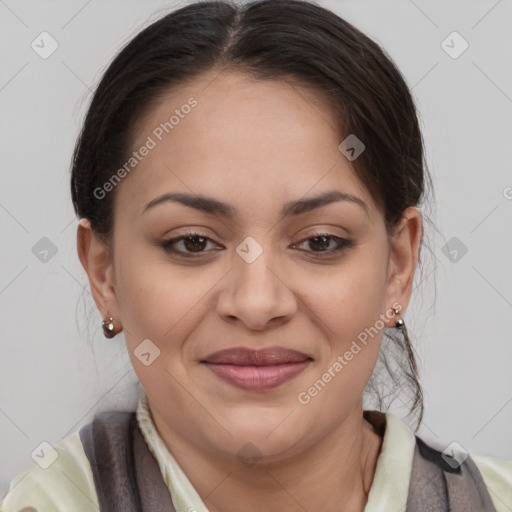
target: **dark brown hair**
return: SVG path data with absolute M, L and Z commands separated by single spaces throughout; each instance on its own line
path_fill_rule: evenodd
M 115 191 L 100 200 L 94 194 L 126 160 L 130 153 L 134 127 L 154 101 L 171 89 L 216 68 L 238 71 L 256 78 L 290 80 L 312 87 L 327 98 L 338 116 L 341 135 L 355 134 L 366 146 L 364 152 L 351 164 L 384 215 L 388 236 L 392 235 L 405 209 L 420 204 L 423 198 L 426 181 L 431 179 L 425 164 L 423 143 L 413 97 L 403 77 L 391 59 L 379 45 L 336 14 L 310 1 L 302 0 L 260 0 L 240 5 L 229 1 L 202 1 L 182 7 L 164 16 L 137 34 L 117 55 L 103 75 L 96 89 L 74 152 L 72 164 L 71 191 L 74 208 L 79 218 L 88 218 L 95 233 L 109 246 L 112 238 Z M 377 367 L 385 367 L 395 388 L 403 387 L 412 394 L 411 414 L 419 410 L 417 429 L 423 416 L 423 398 L 413 349 L 407 331 L 386 328 L 384 337 L 393 343 L 382 349 Z M 384 402 L 374 373 L 366 388 L 375 391 L 381 407 Z M 397 371 L 391 364 L 393 346 L 400 360 Z

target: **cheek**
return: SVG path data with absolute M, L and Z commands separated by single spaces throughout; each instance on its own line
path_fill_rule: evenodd
M 381 317 L 386 312 L 385 297 L 385 283 L 383 277 L 384 262 L 372 256 L 365 258 L 362 254 L 327 279 L 316 283 L 323 286 L 315 287 L 305 282 L 305 289 L 309 290 L 309 304 L 318 318 L 317 325 L 321 327 L 327 341 L 312 377 L 301 390 L 306 398 L 310 401 L 308 405 L 309 414 L 330 425 L 336 424 L 350 410 L 361 396 L 374 369 L 380 350 L 384 324 Z
M 345 265 L 341 267 L 337 273 L 331 273 L 328 278 L 319 280 L 317 275 L 314 284 L 305 279 L 305 289 L 310 306 L 324 323 L 330 338 L 339 339 L 341 344 L 356 336 L 367 327 L 374 325 L 386 308 L 385 299 L 386 286 L 382 276 L 385 268 L 385 263 L 371 256 L 366 257 L 362 254 Z
M 186 339 L 187 335 L 200 321 L 199 316 L 204 314 L 204 305 L 222 274 L 205 267 L 179 266 L 166 260 L 165 253 L 160 254 L 153 248 L 131 249 L 129 253 L 125 252 L 116 265 L 117 281 L 119 285 L 116 290 L 119 307 L 128 344 L 133 350 L 138 343 L 147 338 L 154 342 L 162 352 L 173 352 L 180 348 L 180 340 Z

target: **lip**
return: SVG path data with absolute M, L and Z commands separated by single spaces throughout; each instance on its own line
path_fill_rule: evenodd
M 257 350 L 248 349 L 243 347 L 237 347 L 216 352 L 208 356 L 201 362 L 220 378 L 237 387 L 247 390 L 262 390 L 274 388 L 282 384 L 304 370 L 313 359 L 303 353 L 281 347 L 273 347 Z
M 205 358 L 202 362 L 213 364 L 227 364 L 244 366 L 266 366 L 283 364 L 288 363 L 296 363 L 311 359 L 308 355 L 298 351 L 284 348 L 285 347 L 269 347 L 262 349 L 256 350 L 243 347 L 237 347 L 235 348 L 222 350 L 211 354 Z

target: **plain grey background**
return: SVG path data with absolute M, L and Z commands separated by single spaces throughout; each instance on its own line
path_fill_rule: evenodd
M 76 255 L 76 221 L 69 193 L 69 166 L 72 149 L 94 85 L 121 45 L 152 21 L 185 2 L 72 0 L 46 1 L 0 0 L 0 93 L 1 157 L 0 216 L 1 229 L 0 318 L 1 340 L 0 375 L 0 497 L 14 475 L 32 463 L 31 454 L 42 441 L 55 444 L 87 422 L 100 410 L 136 407 L 137 379 L 126 354 L 123 335 L 107 341 L 101 333 L 100 320 L 88 288 L 88 281 Z M 512 0 L 435 1 L 419 0 L 328 0 L 320 1 L 380 43 L 397 64 L 412 89 L 419 110 L 430 170 L 433 177 L 438 210 L 428 213 L 438 228 L 438 234 L 426 226 L 432 253 L 423 248 L 424 271 L 417 273 L 412 302 L 404 317 L 418 353 L 426 410 L 419 436 L 447 444 L 455 440 L 467 450 L 512 460 L 512 322 L 512 168 L 509 160 L 512 130 L 512 35 Z M 399 396 L 389 409 L 405 420 L 406 411 Z M 57 50 L 43 59 L 41 37 L 47 52 L 57 43 Z M 39 53 L 30 45 L 39 43 Z

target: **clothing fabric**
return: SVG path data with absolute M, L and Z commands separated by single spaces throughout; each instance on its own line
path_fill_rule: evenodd
M 97 414 L 91 423 L 80 429 L 80 436 L 92 470 L 101 512 L 152 512 L 157 511 L 175 512 L 168 486 L 162 477 L 161 472 L 143 437 L 137 423 L 136 412 L 108 411 Z M 496 512 L 491 496 L 473 459 L 468 456 L 458 461 L 454 454 L 442 452 L 426 444 L 421 438 L 416 436 L 416 444 L 413 458 L 406 512 Z M 378 411 L 365 411 L 364 415 L 380 437 L 385 434 L 385 415 Z
M 134 412 L 116 411 L 106 411 L 95 415 L 94 420 L 79 430 L 80 436 L 93 474 L 100 510 L 104 512 L 176 512 L 168 487 L 162 476 L 161 472 L 143 437 Z M 493 508 L 486 507 L 490 512 L 494 512 Z
M 67 512 L 71 510 L 79 510 L 85 512 L 98 512 L 99 506 L 93 474 L 80 437 L 81 429 L 53 446 L 59 456 L 46 470 L 35 463 L 12 479 L 7 496 L 0 506 L 0 512 Z M 385 418 L 384 438 L 365 512 L 381 512 L 385 510 L 405 510 L 409 488 L 413 457 L 416 444 L 415 435 L 402 421 L 389 412 L 380 416 Z M 198 512 L 209 512 L 189 480 L 163 442 L 157 431 L 147 404 L 147 396 L 142 392 L 136 411 L 137 423 L 149 450 L 157 462 L 161 474 L 168 487 L 177 512 L 188 512 L 194 509 Z M 512 512 L 512 461 L 470 453 L 481 474 L 497 512 Z M 364 411 L 367 419 L 377 417 L 370 411 Z

